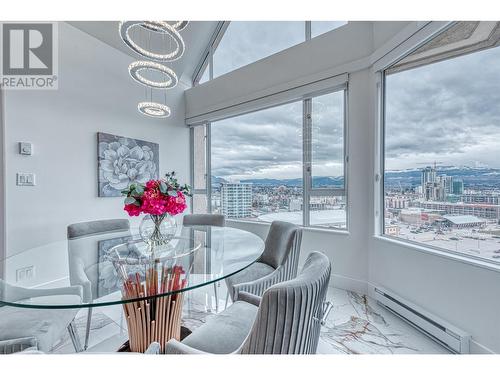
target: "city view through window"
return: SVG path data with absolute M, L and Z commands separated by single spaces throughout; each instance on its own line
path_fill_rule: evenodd
M 384 181 L 385 199 L 384 231 L 386 235 L 448 250 L 500 262 L 500 74 L 498 68 L 500 64 L 500 48 L 494 48 L 461 56 L 386 76 L 385 165 Z
M 213 123 L 211 128 L 212 212 L 224 214 L 227 218 L 234 219 L 256 220 L 266 222 L 277 220 L 287 221 L 303 225 L 303 102 L 300 101 Z M 346 228 L 346 208 L 343 172 L 343 131 L 344 127 L 343 112 L 343 91 L 317 97 L 312 99 L 311 129 L 309 134 L 311 145 L 311 187 L 317 192 L 309 198 L 309 223 L 313 225 L 335 228 Z M 342 195 L 331 194 L 341 190 Z

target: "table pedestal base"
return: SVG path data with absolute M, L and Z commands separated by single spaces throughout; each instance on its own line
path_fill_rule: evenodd
M 181 340 L 181 318 L 183 298 L 183 293 L 176 294 L 155 298 L 148 300 L 129 303 L 123 305 L 128 328 L 129 340 L 129 349 L 133 352 L 145 352 L 152 342 L 159 342 L 162 354 L 164 351 L 166 342 L 171 339 Z

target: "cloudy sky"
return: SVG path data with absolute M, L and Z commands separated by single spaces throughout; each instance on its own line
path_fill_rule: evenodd
M 388 76 L 386 82 L 386 134 L 386 169 L 399 169 L 421 167 L 420 162 L 440 161 L 447 165 L 486 166 L 500 168 L 500 48 L 494 48 L 429 65 Z
M 214 175 L 233 180 L 256 178 L 302 178 L 302 102 L 297 102 L 214 123 L 212 127 L 212 169 Z M 232 22 L 214 55 L 214 77 L 228 72 L 304 41 L 305 37 L 305 22 Z M 333 93 L 313 100 L 313 176 L 337 175 L 342 174 L 342 153 L 343 101 L 341 93 Z M 344 22 L 313 22 L 312 31 L 315 36 L 339 26 Z
M 390 170 L 422 167 L 421 163 L 442 162 L 447 165 L 456 165 L 500 167 L 500 75 L 498 67 L 500 60 L 500 47 L 392 75 L 387 77 L 386 168 Z M 212 127 L 212 169 L 214 175 L 235 180 L 251 178 L 300 178 L 302 174 L 302 103 L 293 103 L 283 106 L 265 110 L 214 123 Z M 299 43 L 304 39 L 303 22 L 232 22 L 214 57 L 214 76 L 220 75 Z M 342 95 L 338 92 L 315 99 L 313 104 L 313 176 L 338 176 L 342 174 Z M 327 30 L 333 24 L 321 23 L 312 27 L 316 34 Z

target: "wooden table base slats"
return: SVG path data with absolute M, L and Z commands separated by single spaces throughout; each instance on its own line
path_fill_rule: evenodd
M 150 298 L 123 304 L 129 335 L 129 350 L 133 352 L 145 352 L 150 344 L 155 341 L 160 344 L 162 354 L 164 351 L 166 342 L 172 338 L 181 340 L 181 317 L 183 301 L 183 294 L 174 292 L 185 288 L 187 281 L 182 268 L 174 266 L 173 268 L 162 268 L 159 273 L 155 266 L 146 271 L 145 281 L 141 282 L 139 274 L 128 278 L 123 284 L 123 299 Z M 165 295 L 170 292 L 174 293 Z

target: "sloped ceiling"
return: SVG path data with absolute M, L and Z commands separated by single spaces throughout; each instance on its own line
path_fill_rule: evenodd
M 191 21 L 186 28 L 181 31 L 186 47 L 184 54 L 179 60 L 169 63 L 168 64 L 177 74 L 181 81 L 190 85 L 190 81 L 195 68 L 201 57 L 217 25 L 217 21 Z M 126 54 L 138 59 L 144 59 L 133 51 L 121 40 L 118 29 L 118 21 L 74 21 L 67 23 L 92 36 L 112 47 L 121 51 Z M 159 46 L 152 45 L 152 50 L 162 50 Z M 161 40 L 156 41 L 161 43 Z

